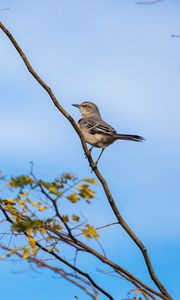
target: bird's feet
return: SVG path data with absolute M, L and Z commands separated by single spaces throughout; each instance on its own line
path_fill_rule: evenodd
M 93 162 L 93 165 L 89 164 L 89 166 L 91 169 L 91 174 L 96 167 L 97 169 L 97 166 L 99 159 L 95 162 Z M 90 155 L 91 155 L 93 147 L 93 146 L 89 149 L 88 150 Z M 88 158 L 85 152 L 84 154 L 85 158 L 87 159 Z
M 93 148 L 93 146 L 89 149 L 88 149 L 90 156 Z M 87 160 L 87 156 L 85 152 L 84 155 Z

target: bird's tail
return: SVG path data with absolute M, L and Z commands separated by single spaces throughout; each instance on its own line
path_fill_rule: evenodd
M 142 136 L 137 135 L 121 134 L 116 134 L 115 138 L 118 139 L 122 140 L 126 140 L 138 142 L 141 142 L 145 140 Z

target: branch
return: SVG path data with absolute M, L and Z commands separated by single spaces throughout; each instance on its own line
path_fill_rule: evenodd
M 5 7 L 7 8 L 0 8 L 0 11 L 5 11 L 10 9 L 10 7 Z
M 144 289 L 135 282 L 132 281 L 132 282 L 137 289 L 142 293 L 146 300 L 149 300 L 149 297 L 154 300 L 156 300 L 156 298 L 146 290 Z M 120 277 L 109 272 L 99 269 L 96 270 L 106 275 L 111 276 L 118 278 Z M 124 279 L 129 280 L 125 275 L 124 278 Z M 129 293 L 128 291 L 128 295 L 130 295 L 132 291 L 132 289 Z M 116 273 L 118 273 L 122 276 L 119 272 Z M 129 297 L 128 299 L 130 299 Z
M 145 284 L 125 269 L 109 260 L 107 257 L 105 257 L 87 245 L 73 237 L 73 239 L 67 235 L 64 234 L 51 227 L 46 225 L 46 229 L 51 232 L 55 234 L 59 237 L 60 241 L 62 241 L 69 245 L 74 247 L 79 250 L 84 250 L 99 259 L 99 260 L 113 268 L 116 272 L 126 279 L 130 281 L 132 283 L 138 286 L 140 286 L 141 289 L 146 291 L 146 293 L 152 293 L 158 296 L 163 299 L 168 300 L 169 298 L 159 293 L 151 288 L 147 285 Z M 5 208 L 1 205 L 0 204 L 0 209 L 1 209 L 8 222 L 12 224 L 14 223 L 13 221 L 8 215 Z M 22 215 L 18 212 L 18 217 L 22 220 L 24 220 L 24 216 Z M 39 247 L 38 243 L 36 241 L 36 245 Z M 26 232 L 24 232 L 24 235 L 27 236 Z M 52 237 L 55 239 L 55 236 Z M 48 248 L 47 251 L 49 253 Z M 52 255 L 52 250 L 51 253 Z
M 135 3 L 139 5 L 151 5 L 156 4 L 165 0 L 154 0 L 152 1 L 136 1 Z
M 174 38 L 180 38 L 180 34 L 171 34 L 171 37 Z
M 102 293 L 108 298 L 111 300 L 114 300 L 114 298 L 107 292 L 103 289 L 97 284 L 96 283 L 91 277 L 89 274 L 82 271 L 78 268 L 67 261 L 54 252 L 52 251 L 51 250 L 51 255 L 57 258 L 57 260 L 61 261 L 63 263 L 69 267 L 83 276 L 87 278 L 92 285 L 93 286 Z M 48 249 L 47 249 L 39 243 L 37 242 L 36 241 L 36 245 L 42 250 L 47 253 L 49 253 Z
M 89 274 L 82 271 L 78 268 L 75 266 L 71 264 L 67 261 L 58 255 L 53 251 L 50 251 L 49 253 L 49 249 L 48 249 L 43 246 L 38 242 L 36 240 L 36 246 L 40 249 L 49 254 L 50 254 L 69 267 L 81 275 L 87 278 L 92 285 L 92 286 L 98 290 L 106 296 L 111 300 L 114 300 L 114 298 L 107 292 L 97 284 L 96 283 L 91 277 Z M 13 224 L 13 221 L 12 220 L 7 214 L 3 207 L 0 204 L 0 208 L 5 216 L 8 222 L 11 222 L 9 223 Z M 27 236 L 27 234 L 28 233 L 24 232 L 24 235 Z
M 112 223 L 98 227 L 94 228 L 97 230 L 95 231 L 102 229 L 115 225 L 120 223 L 118 222 L 114 222 Z M 82 233 L 77 234 L 75 235 L 76 237 L 84 234 Z
M 81 241 L 74 238 L 76 240 L 75 245 L 76 248 L 77 246 L 77 245 L 83 249 L 87 250 L 86 251 L 94 256 L 104 263 L 111 267 L 118 273 L 123 277 L 128 280 L 134 284 L 134 282 L 139 285 L 143 288 L 151 293 L 152 293 L 163 299 L 169 299 L 168 297 L 159 293 L 155 290 L 151 288 L 136 277 L 124 268 L 114 263 L 106 257 L 102 255 L 98 252 L 92 248 L 85 244 Z M 65 240 L 65 238 L 61 233 L 54 229 L 48 227 L 48 230 L 56 234 L 60 239 L 60 241 L 63 237 L 64 242 L 65 242 L 69 244 L 69 240 Z M 74 246 L 72 243 L 70 244 L 73 246 Z
M 92 285 L 86 280 L 82 277 L 77 274 L 75 274 L 69 273 L 62 269 L 63 268 L 58 268 L 48 264 L 42 260 L 35 257 L 30 257 L 26 260 L 35 264 L 39 267 L 49 269 L 61 276 L 68 281 L 72 283 L 82 289 L 88 295 L 93 299 L 96 300 L 98 295 L 97 291 L 93 286 L 93 289 L 94 293 L 93 293 L 85 286 L 89 286 L 92 287 Z M 1 248 L 7 251 L 11 251 L 12 249 L 9 248 L 4 245 L 0 244 L 0 248 Z M 14 253 L 21 258 L 23 258 L 23 255 L 19 252 L 18 251 Z M 83 283 L 80 283 L 81 281 Z M 79 280 L 80 282 L 78 282 Z
M 140 249 L 144 257 L 147 268 L 152 279 L 156 285 L 163 295 L 167 296 L 168 299 L 172 299 L 171 297 L 163 285 L 157 277 L 152 266 L 147 250 L 145 247 L 132 230 L 125 221 L 119 212 L 106 181 L 99 171 L 96 164 L 95 164 L 87 147 L 83 135 L 78 126 L 74 120 L 64 109 L 60 104 L 51 89 L 40 77 L 33 68 L 27 58 L 25 54 L 18 44 L 15 39 L 5 26 L 0 21 L 0 27 L 9 39 L 21 57 L 25 64 L 28 70 L 36 80 L 49 95 L 52 101 L 57 108 L 71 124 L 74 129 L 78 135 L 80 139 L 82 146 L 90 165 L 92 169 L 101 183 L 110 205 L 119 223 Z

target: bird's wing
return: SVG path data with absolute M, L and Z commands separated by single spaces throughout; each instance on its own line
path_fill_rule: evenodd
M 92 134 L 102 134 L 106 135 L 111 136 L 115 134 L 117 134 L 116 133 L 115 129 L 101 119 L 97 118 L 99 119 L 92 118 L 88 117 L 90 118 L 83 118 L 79 120 L 79 123 L 80 127 L 83 126 L 87 128 L 89 128 L 89 132 Z

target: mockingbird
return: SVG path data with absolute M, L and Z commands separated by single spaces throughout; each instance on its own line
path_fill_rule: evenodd
M 113 143 L 114 141 L 119 140 L 126 140 L 138 142 L 142 142 L 144 139 L 142 136 L 125 134 L 118 134 L 115 129 L 105 122 L 101 117 L 98 107 L 94 103 L 87 101 L 86 101 L 79 104 L 72 104 L 80 110 L 82 117 L 78 122 L 79 127 L 81 130 L 84 136 L 86 142 L 92 146 L 89 150 L 91 152 L 94 147 L 101 148 L 102 148 L 101 152 L 96 162 L 96 164 L 98 163 L 101 156 L 106 147 Z

